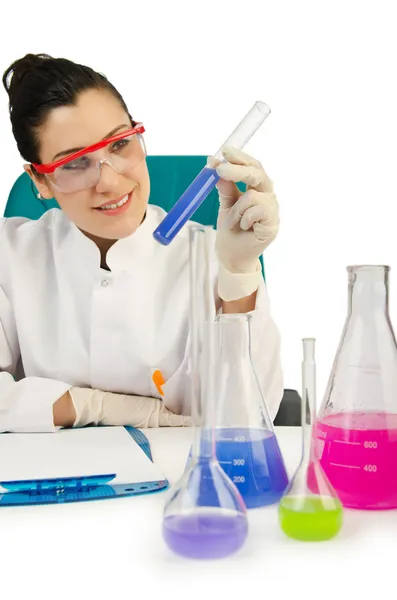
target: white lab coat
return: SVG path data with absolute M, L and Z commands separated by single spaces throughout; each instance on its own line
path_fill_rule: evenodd
M 38 221 L 16 218 L 0 219 L 0 432 L 54 431 L 52 404 L 72 386 L 86 387 L 127 394 L 160 397 L 152 379 L 153 370 L 160 369 L 166 381 L 163 402 L 174 412 L 186 411 L 185 403 L 190 391 L 188 366 L 190 350 L 189 331 L 189 237 L 186 225 L 167 248 L 154 241 L 152 233 L 166 213 L 160 208 L 149 205 L 145 221 L 134 234 L 115 243 L 107 254 L 108 271 L 101 268 L 99 249 L 58 209 L 49 210 Z M 262 283 L 259 290 L 252 325 L 252 347 L 253 357 L 272 418 L 276 415 L 283 392 L 279 333 L 270 315 L 266 285 Z

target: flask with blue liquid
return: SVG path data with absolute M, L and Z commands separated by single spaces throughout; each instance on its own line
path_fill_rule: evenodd
M 217 315 L 215 322 L 215 359 L 213 367 L 214 389 L 217 400 L 217 408 L 215 434 L 217 459 L 225 472 L 240 492 L 248 509 L 277 503 L 283 495 L 288 484 L 288 476 L 264 396 L 251 359 L 251 324 L 252 316 L 248 314 Z

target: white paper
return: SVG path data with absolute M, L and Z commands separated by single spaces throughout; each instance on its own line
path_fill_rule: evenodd
M 164 474 L 150 460 L 124 427 L 92 427 L 88 428 L 60 430 L 54 433 L 42 433 L 0 434 L 0 482 L 71 477 L 85 477 L 95 475 L 116 474 L 116 478 L 108 483 L 132 483 L 151 482 L 165 479 Z

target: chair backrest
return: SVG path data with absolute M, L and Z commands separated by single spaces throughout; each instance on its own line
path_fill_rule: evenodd
M 168 212 L 206 163 L 207 157 L 198 155 L 184 156 L 168 155 L 148 156 L 147 161 L 151 184 L 149 203 L 159 206 Z M 52 208 L 60 208 L 55 200 L 38 200 L 37 195 L 37 190 L 27 173 L 23 173 L 15 182 L 10 192 L 4 213 L 5 218 L 19 216 L 35 220 L 40 218 L 46 211 Z M 196 222 L 216 228 L 218 208 L 218 196 L 215 188 L 192 217 Z M 261 256 L 262 271 L 264 276 L 263 260 Z M 239 189 L 244 190 L 244 186 L 239 184 Z

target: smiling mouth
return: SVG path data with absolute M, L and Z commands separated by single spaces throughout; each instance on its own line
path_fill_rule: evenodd
M 116 203 L 111 203 L 102 205 L 98 207 L 95 207 L 96 210 L 111 210 L 116 209 L 121 207 L 128 202 L 129 199 L 132 192 L 128 194 L 127 194 L 123 197 Z

